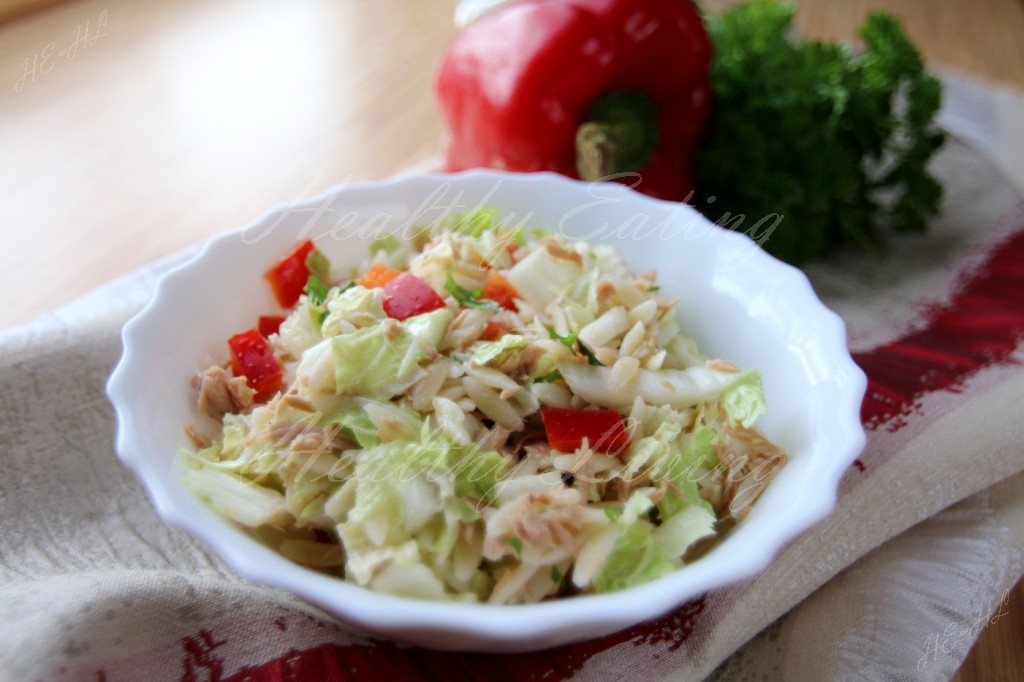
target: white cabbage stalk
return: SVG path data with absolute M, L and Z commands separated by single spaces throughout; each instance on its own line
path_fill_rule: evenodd
M 443 506 L 438 487 L 421 476 L 412 476 L 400 483 L 398 490 L 402 512 L 403 529 L 406 534 L 411 536 L 425 526 L 437 512 L 441 511 Z
M 337 489 L 329 496 L 324 505 L 324 512 L 336 524 L 341 524 L 347 521 L 349 511 L 355 506 L 356 500 L 356 486 L 357 480 L 353 477 L 348 479 Z
M 518 603 L 533 603 L 541 601 L 544 597 L 557 591 L 559 587 L 552 578 L 552 571 L 546 566 L 542 566 L 523 587 L 520 592 L 515 601 Z M 556 563 L 564 563 L 564 560 L 557 562 L 553 562 L 552 567 Z
M 447 239 L 440 239 L 426 248 L 423 252 L 413 257 L 409 265 L 409 271 L 416 276 L 428 283 L 435 291 L 444 292 L 447 274 L 453 263 L 453 250 L 451 241 Z
M 715 525 L 716 519 L 714 513 L 701 505 L 692 505 L 683 509 L 663 522 L 653 533 L 654 540 L 666 557 L 673 559 L 682 557 L 690 546 L 695 542 L 703 538 L 715 535 Z
M 537 310 L 543 310 L 554 300 L 571 286 L 582 274 L 582 269 L 574 262 L 552 256 L 545 248 L 538 248 L 516 264 L 504 276 L 524 300 Z
M 573 584 L 578 588 L 584 588 L 590 585 L 593 578 L 604 565 L 616 542 L 621 531 L 621 527 L 615 524 L 608 523 L 608 525 L 597 532 L 584 543 L 577 554 L 572 574 Z
M 297 381 L 305 381 L 311 394 L 333 392 L 335 385 L 335 367 L 331 339 L 329 338 L 320 342 L 303 353 L 296 371 Z
M 466 540 L 465 533 L 460 533 L 452 552 L 452 567 L 453 577 L 460 582 L 468 584 L 476 572 L 483 558 L 484 533 L 477 527 L 471 538 Z
M 480 367 L 493 363 L 503 362 L 515 351 L 525 347 L 529 344 L 529 339 L 519 334 L 506 334 L 496 341 L 488 342 L 481 342 L 475 345 L 468 364 L 473 366 Z
M 523 495 L 532 493 L 536 494 L 551 493 L 562 490 L 564 485 L 558 472 L 548 472 L 543 474 L 527 475 L 519 475 L 507 478 L 497 483 L 496 488 L 496 497 L 500 506 L 504 507 Z
M 238 476 L 208 467 L 188 470 L 184 478 L 186 485 L 199 497 L 206 500 L 211 507 L 220 514 L 245 526 L 256 527 L 266 524 L 283 522 L 287 516 L 284 506 L 284 497 L 276 491 L 250 482 L 241 480 Z
M 399 441 L 417 440 L 424 422 L 417 415 L 390 403 L 371 400 L 361 400 L 361 407 L 376 429 L 381 442 L 385 443 Z
M 302 357 L 304 352 L 321 341 L 322 337 L 320 328 L 314 323 L 313 318 L 308 309 L 306 296 L 302 296 L 296 309 L 288 315 L 281 325 L 274 341 L 276 347 L 292 357 L 297 359 Z
M 537 565 L 523 563 L 509 568 L 501 575 L 488 600 L 488 604 L 503 604 L 510 603 L 524 588 L 539 569 Z
M 432 402 L 434 413 L 440 428 L 459 445 L 470 445 L 473 440 L 468 430 L 464 412 L 455 402 L 440 396 L 435 396 Z
M 452 597 L 445 592 L 444 585 L 430 569 L 424 563 L 412 562 L 407 563 L 393 562 L 386 565 L 372 580 L 370 584 L 371 588 L 379 592 L 399 596 L 438 601 L 451 601 Z M 475 601 L 469 593 L 467 601 Z
M 654 503 L 643 490 L 638 490 L 631 495 L 624 506 L 622 514 L 619 520 L 622 525 L 631 525 L 641 516 L 646 513 L 655 506 Z
M 638 396 L 650 405 L 666 405 L 679 409 L 716 399 L 723 391 L 745 380 L 751 372 L 741 372 L 725 369 L 717 369 L 704 365 L 692 367 L 682 370 L 666 370 L 656 371 L 641 369 L 624 385 L 616 385 L 613 369 L 609 367 L 593 366 L 577 362 L 559 362 L 558 369 L 574 394 L 586 401 L 598 405 L 620 409 L 629 409 Z
M 361 286 L 354 286 L 337 294 L 329 296 L 325 303 L 328 313 L 321 326 L 321 331 L 324 337 L 335 336 L 342 332 L 341 323 L 345 323 L 348 327 L 357 329 L 374 325 L 386 317 L 383 307 L 383 289 L 379 288 L 368 289 Z

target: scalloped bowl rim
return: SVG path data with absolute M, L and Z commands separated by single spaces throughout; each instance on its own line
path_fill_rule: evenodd
M 278 204 L 247 225 L 211 238 L 192 258 L 162 275 L 150 302 L 122 328 L 123 354 L 108 382 L 107 392 L 117 415 L 116 453 L 140 478 L 161 518 L 204 542 L 241 575 L 257 583 L 284 589 L 369 632 L 433 648 L 488 651 L 519 651 L 540 648 L 606 634 L 664 614 L 689 599 L 761 573 L 788 542 L 824 518 L 834 509 L 840 479 L 863 449 L 866 439 L 859 415 L 867 379 L 849 355 L 844 321 L 819 301 L 804 273 L 771 257 L 747 237 L 711 224 L 690 207 L 682 205 L 682 216 L 705 224 L 709 241 L 718 251 L 735 246 L 749 249 L 742 267 L 774 277 L 788 302 L 801 311 L 802 320 L 811 320 L 818 335 L 810 340 L 829 362 L 830 378 L 841 384 L 827 407 L 834 419 L 828 437 L 830 453 L 791 460 L 783 469 L 806 468 L 804 480 L 812 473 L 814 490 L 803 480 L 801 512 L 755 522 L 755 514 L 779 481 L 773 482 L 746 521 L 705 557 L 651 583 L 618 592 L 514 606 L 430 602 L 381 594 L 300 567 L 235 529 L 192 497 L 193 504 L 181 500 L 182 483 L 151 464 L 157 455 L 149 451 L 142 435 L 151 416 L 145 412 L 143 376 L 147 367 L 146 350 L 161 330 L 161 311 L 180 303 L 175 300 L 200 265 L 237 249 L 238 237 L 285 214 L 345 198 L 357 205 L 362 194 L 383 191 L 398 197 L 415 185 L 470 187 L 485 181 L 522 187 L 542 198 L 544 191 L 577 194 L 590 185 L 549 173 L 513 174 L 484 169 L 452 174 L 406 173 L 383 181 L 340 185 L 311 198 Z M 680 211 L 680 206 L 645 197 L 622 185 L 608 184 L 600 192 L 640 210 Z

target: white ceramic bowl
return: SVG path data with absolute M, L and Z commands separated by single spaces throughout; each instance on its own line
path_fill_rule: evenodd
M 246 227 L 214 237 L 193 259 L 162 277 L 152 302 L 123 329 L 124 353 L 107 386 L 118 417 L 117 453 L 139 475 L 161 517 L 209 545 L 240 574 L 254 581 L 284 589 L 369 632 L 432 648 L 504 652 L 537 649 L 603 635 L 666 613 L 688 599 L 762 572 L 785 543 L 827 515 L 834 507 L 839 480 L 865 444 L 859 412 L 867 380 L 849 356 L 843 322 L 818 300 L 803 273 L 770 257 L 745 236 L 713 226 L 688 206 L 655 201 L 617 184 L 591 185 L 550 174 L 511 174 L 477 171 L 454 175 L 409 175 L 382 182 L 342 186 L 314 198 L 276 207 Z M 532 605 L 498 606 L 435 603 L 382 595 L 300 567 L 237 530 L 194 498 L 177 479 L 172 464 L 177 447 L 185 441 L 183 425 L 196 419 L 188 379 L 212 359 L 226 357 L 226 339 L 276 307 L 261 275 L 299 240 L 312 237 L 334 263 L 356 265 L 365 255 L 369 238 L 414 224 L 430 223 L 450 213 L 493 206 L 527 224 L 560 231 L 568 237 L 615 243 L 634 271 L 657 269 L 664 294 L 685 294 L 680 309 L 683 326 L 705 353 L 762 371 L 769 412 L 758 424 L 791 458 L 743 522 L 709 554 L 669 576 L 623 592 L 570 598 Z

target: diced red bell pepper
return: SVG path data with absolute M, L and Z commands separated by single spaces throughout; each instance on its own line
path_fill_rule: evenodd
M 622 417 L 617 411 L 609 409 L 597 410 L 585 410 L 566 408 L 542 407 L 540 411 L 548 441 L 551 447 L 561 452 L 573 452 L 581 446 L 583 440 L 587 439 L 591 449 L 598 452 L 619 453 L 629 444 L 629 435 Z
M 264 276 L 269 282 L 279 304 L 285 308 L 290 308 L 295 305 L 304 290 L 309 278 L 309 270 L 306 263 L 307 258 L 315 247 L 312 241 L 307 240 L 301 244 L 290 254 L 266 272 Z
M 273 396 L 283 385 L 283 373 L 282 368 L 265 337 L 254 328 L 233 336 L 228 341 L 232 359 L 232 370 L 235 376 L 244 376 L 249 387 L 254 390 L 256 402 L 262 402 Z
M 506 334 L 510 332 L 510 327 L 506 324 L 502 322 L 493 320 L 488 320 L 480 337 L 484 341 L 496 341 Z
M 378 263 L 370 268 L 365 274 L 355 282 L 359 285 L 369 289 L 383 287 L 391 281 L 403 274 L 399 271 L 388 268 L 382 264 Z
M 513 286 L 503 277 L 495 271 L 490 270 L 485 281 L 481 298 L 494 301 L 504 308 L 513 311 L 518 311 L 517 307 L 514 301 L 519 295 Z
M 388 316 L 395 319 L 402 320 L 445 307 L 445 302 L 426 282 L 410 273 L 406 272 L 386 284 L 383 288 L 383 308 Z
M 285 316 L 275 315 L 263 315 L 258 318 L 258 329 L 260 334 L 265 337 L 269 337 L 273 334 L 278 333 L 281 325 L 285 319 Z

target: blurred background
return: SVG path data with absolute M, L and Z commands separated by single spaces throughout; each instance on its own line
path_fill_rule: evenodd
M 429 168 L 443 127 L 433 101 L 433 79 L 444 47 L 455 31 L 451 18 L 458 0 L 307 0 L 286 3 L 267 0 L 182 0 L 174 2 L 111 0 L 0 0 L 0 311 L 0 330 L 20 325 L 128 272 L 248 221 L 275 203 L 312 195 L 338 183 L 377 179 L 412 168 Z M 1024 1 L 984 0 L 970 3 L 947 0 L 804 0 L 796 2 L 799 31 L 812 37 L 851 40 L 867 9 L 884 8 L 896 14 L 933 67 L 1024 89 Z M 993 627 L 961 671 L 960 680 L 1013 679 L 1009 665 L 1021 665 L 1023 628 Z M 1010 611 L 1024 612 L 1020 585 Z M 713 11 L 731 3 L 710 0 L 702 4 Z
M 130 2 L 126 0 L 0 0 L 0 311 L 0 329 L 21 324 L 131 270 L 249 220 L 274 203 L 310 195 L 338 183 L 380 178 L 430 161 L 442 130 L 431 90 L 443 48 L 454 32 L 452 17 L 457 0 L 307 0 L 285 3 L 257 0 Z M 884 7 L 902 17 L 909 33 L 935 67 L 956 70 L 999 82 L 1024 85 L 1024 4 L 1019 0 L 984 0 L 972 3 L 925 0 L 848 1 L 806 0 L 798 3 L 798 27 L 809 36 L 851 40 L 868 7 Z M 729 3 L 706 2 L 712 10 Z

